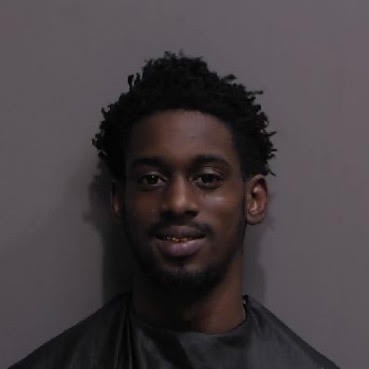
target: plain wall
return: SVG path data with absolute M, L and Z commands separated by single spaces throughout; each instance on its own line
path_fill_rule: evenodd
M 0 194 L 0 367 L 4 368 L 20 359 L 41 344 L 94 311 L 119 291 L 126 289 L 129 281 L 129 257 L 119 240 L 117 227 L 109 214 L 109 179 L 97 169 L 96 153 L 90 142 L 101 119 L 100 108 L 115 100 L 127 87 L 126 76 L 140 69 L 146 58 L 162 56 L 164 50 L 183 51 L 194 56 L 203 56 L 212 68 L 222 74 L 234 73 L 249 89 L 263 89 L 265 94 L 260 100 L 271 121 L 271 128 L 278 131 L 275 141 L 279 151 L 272 166 L 278 177 L 270 179 L 272 201 L 269 216 L 264 225 L 250 229 L 246 238 L 245 290 L 261 301 L 307 341 L 343 368 L 368 368 L 369 319 L 368 314 L 369 245 L 368 208 L 369 81 L 368 64 L 369 4 L 367 0 L 256 1 L 94 0 L 32 1 L 2 0 L 0 6 Z

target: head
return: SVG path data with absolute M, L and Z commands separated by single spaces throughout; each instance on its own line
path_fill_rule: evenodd
M 265 177 L 270 171 L 268 162 L 274 155 L 274 149 L 267 131 L 268 119 L 255 102 L 256 93 L 247 91 L 245 87 L 236 83 L 233 76 L 220 77 L 209 69 L 202 59 L 167 53 L 162 58 L 148 61 L 141 74 L 128 77 L 129 91 L 121 95 L 118 101 L 103 111 L 104 119 L 93 142 L 111 172 L 115 184 L 112 196 L 113 211 L 121 218 L 140 270 L 151 276 L 157 283 L 169 290 L 179 287 L 191 291 L 203 291 L 216 285 L 225 276 L 236 260 L 240 261 L 246 224 L 257 224 L 264 218 L 267 202 L 267 189 Z

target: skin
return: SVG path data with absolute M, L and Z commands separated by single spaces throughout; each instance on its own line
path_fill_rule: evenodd
M 136 312 L 141 318 L 154 325 L 174 330 L 210 333 L 223 333 L 240 324 L 246 318 L 242 302 L 242 269 L 243 265 L 242 250 L 246 224 L 256 224 L 263 220 L 267 206 L 268 194 L 265 179 L 261 174 L 245 179 L 242 174 L 239 156 L 234 146 L 231 133 L 228 127 L 214 116 L 193 111 L 173 110 L 153 114 L 133 126 L 126 154 L 126 183 L 116 183 L 112 196 L 112 205 L 115 215 L 122 219 L 133 253 L 138 261 L 133 286 L 133 305 Z M 158 234 L 169 233 L 173 229 L 194 230 L 198 235 L 196 251 L 184 256 L 175 256 L 165 251 L 176 243 L 173 239 L 164 241 L 158 239 Z

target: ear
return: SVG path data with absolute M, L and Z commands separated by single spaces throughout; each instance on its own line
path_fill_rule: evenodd
M 263 221 L 266 214 L 268 202 L 268 189 L 266 181 L 264 175 L 258 174 L 248 179 L 245 185 L 246 196 L 245 197 L 246 202 L 245 207 L 245 214 L 248 224 L 253 225 L 257 224 Z
M 113 181 L 111 187 L 111 195 L 110 197 L 111 201 L 111 205 L 112 211 L 115 217 L 120 218 L 118 219 L 122 218 L 124 205 L 123 198 L 123 192 L 120 184 L 115 181 Z

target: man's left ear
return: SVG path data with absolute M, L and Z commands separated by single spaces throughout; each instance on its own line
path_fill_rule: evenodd
M 245 190 L 246 194 L 245 199 L 246 200 L 245 207 L 245 214 L 248 224 L 254 225 L 262 222 L 266 214 L 268 202 L 268 189 L 265 177 L 261 173 L 248 179 L 245 184 Z

